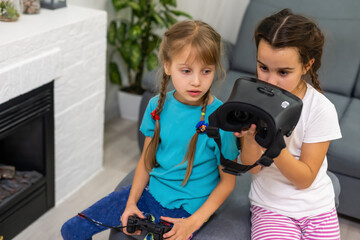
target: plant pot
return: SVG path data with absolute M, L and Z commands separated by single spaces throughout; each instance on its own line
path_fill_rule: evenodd
M 139 109 L 142 96 L 143 95 L 139 95 L 126 92 L 122 91 L 118 91 L 118 103 L 120 114 L 121 117 L 125 119 L 134 121 L 138 121 Z

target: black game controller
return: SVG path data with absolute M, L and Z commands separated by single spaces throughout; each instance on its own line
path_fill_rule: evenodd
M 129 233 L 133 233 L 138 230 L 144 230 L 153 234 L 154 238 L 154 240 L 163 240 L 163 234 L 171 230 L 171 224 L 167 222 L 163 221 L 159 223 L 155 223 L 151 220 L 151 216 L 147 216 L 143 219 L 136 216 L 129 216 L 127 224 L 127 232 Z

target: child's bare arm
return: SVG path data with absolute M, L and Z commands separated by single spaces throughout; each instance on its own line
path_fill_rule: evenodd
M 308 187 L 312 184 L 315 179 L 322 164 L 328 149 L 330 141 L 314 143 L 303 143 L 301 151 L 300 159 L 298 160 L 292 155 L 288 151 L 287 149 L 283 149 L 278 157 L 274 159 L 274 163 L 285 177 L 290 181 L 299 189 L 303 189 Z

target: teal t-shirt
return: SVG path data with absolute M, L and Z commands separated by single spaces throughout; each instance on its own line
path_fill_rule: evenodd
M 196 124 L 199 122 L 201 114 L 201 106 L 194 106 L 183 104 L 173 97 L 174 91 L 168 92 L 160 118 L 160 141 L 156 155 L 157 162 L 160 166 L 152 169 L 150 173 L 149 190 L 156 200 L 163 206 L 170 209 L 179 208 L 185 209 L 188 213 L 192 214 L 204 203 L 218 183 L 219 179 L 219 174 L 218 165 L 220 165 L 220 155 L 218 147 L 213 139 L 209 138 L 205 133 L 199 135 L 197 143 L 193 167 L 191 175 L 186 185 L 182 186 L 186 171 L 187 165 L 187 161 L 180 165 L 184 158 L 188 148 L 190 140 L 196 131 Z M 144 115 L 140 129 L 145 136 L 152 138 L 155 126 L 155 121 L 151 117 L 151 112 L 156 109 L 159 96 L 155 96 L 150 100 Z M 231 132 L 220 131 L 222 143 L 222 153 L 228 159 L 234 160 L 238 155 L 238 151 L 236 141 L 238 141 Z M 215 98 L 213 102 L 206 108 L 205 122 L 208 123 L 208 116 L 218 108 L 223 103 Z

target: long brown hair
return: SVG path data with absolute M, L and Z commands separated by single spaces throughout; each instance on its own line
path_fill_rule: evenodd
M 260 23 L 257 27 L 254 35 L 257 48 L 261 39 L 262 39 L 268 42 L 273 48 L 296 47 L 298 50 L 301 63 L 305 66 L 311 59 L 315 60 L 308 72 L 310 76 L 313 87 L 321 92 L 320 84 L 317 72 L 321 65 L 321 58 L 325 39 L 323 34 L 317 25 L 311 19 L 304 16 L 292 13 L 290 9 L 284 9 L 279 12 L 264 19 Z
M 166 31 L 160 46 L 159 55 L 161 78 L 160 90 L 158 104 L 155 110 L 155 114 L 160 116 L 166 97 L 167 87 L 171 77 L 166 74 L 163 66 L 165 62 L 171 64 L 173 57 L 182 51 L 185 47 L 190 46 L 192 50 L 192 55 L 198 60 L 209 65 L 215 65 L 218 78 L 219 80 L 226 74 L 221 64 L 222 45 L 221 36 L 209 25 L 201 21 L 182 21 L 173 25 L 170 29 Z M 156 153 L 160 139 L 160 120 L 156 120 L 154 132 L 153 136 L 146 150 L 145 165 L 147 170 L 149 171 L 157 165 L 156 158 Z M 194 134 L 190 141 L 188 150 L 181 164 L 188 160 L 186 171 L 182 185 L 186 184 L 191 174 L 194 160 L 198 134 L 195 130 L 195 125 L 194 128 Z M 210 90 L 203 96 L 202 103 L 200 121 L 204 121 L 207 104 L 210 96 Z

